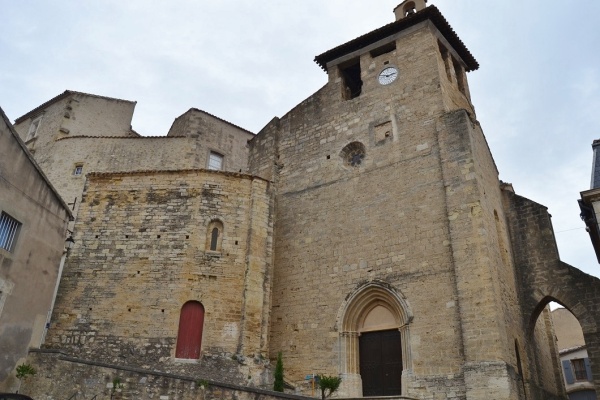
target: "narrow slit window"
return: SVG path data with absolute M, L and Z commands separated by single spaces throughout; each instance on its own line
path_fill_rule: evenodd
M 215 251 L 217 250 L 219 235 L 219 229 L 216 227 L 212 228 L 211 237 L 210 249 L 211 251 Z
M 81 164 L 79 164 L 75 166 L 73 171 L 73 175 L 77 176 L 81 176 L 83 172 L 83 165 Z
M 219 220 L 215 219 L 210 222 L 207 228 L 206 247 L 206 251 L 216 252 L 220 252 L 222 247 L 223 233 L 223 223 Z
M 21 225 L 21 223 L 4 212 L 0 213 L 0 248 L 1 248 L 7 251 L 12 252 L 14 248 L 15 244 Z

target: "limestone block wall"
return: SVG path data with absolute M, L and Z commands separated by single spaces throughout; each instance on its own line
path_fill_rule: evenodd
M 67 225 L 70 215 L 67 207 L 50 185 L 18 139 L 3 111 L 0 108 L 0 213 L 5 213 L 20 224 L 10 248 L 0 248 L 0 392 L 13 391 L 19 387 L 14 370 L 18 364 L 23 362 L 30 347 L 39 347 L 42 341 L 45 326 L 52 304 L 55 289 L 58 283 Z M 2 233 L 6 235 L 6 226 L 3 226 Z
M 95 396 L 99 399 L 130 399 L 193 400 L 216 399 L 258 400 L 304 400 L 310 398 L 274 392 L 253 387 L 234 385 L 208 379 L 202 375 L 188 376 L 137 368 L 128 368 L 97 362 L 85 362 L 62 354 L 36 351 L 30 354 L 29 360 L 39 372 L 34 380 L 26 381 L 20 392 L 40 400 L 60 399 L 76 398 L 89 399 Z
M 401 296 L 413 317 L 403 329 L 403 395 L 445 397 L 450 389 L 458 397 L 518 399 L 520 391 L 515 340 L 523 343 L 526 332 L 519 307 L 512 252 L 497 171 L 482 131 L 474 118 L 468 97 L 451 84 L 441 90 L 445 76 L 436 32 L 426 22 L 397 37 L 395 50 L 373 57 L 368 51 L 360 55 L 361 94 L 345 101 L 342 72 L 334 62 L 328 67 L 329 83 L 282 118 L 271 121 L 250 144 L 250 171 L 276 182 L 273 307 L 270 354 L 282 350 L 289 378 L 301 387 L 304 376 L 313 373 L 343 374 L 346 383 L 342 395 L 361 396 L 356 348 L 347 342 L 359 332 L 341 332 L 346 300 L 367 282 L 383 282 Z M 399 67 L 399 79 L 387 86 L 380 86 L 376 79 L 379 72 L 388 65 Z M 358 153 L 361 162 L 354 166 L 349 160 Z
M 537 369 L 531 371 L 530 379 L 542 394 L 540 397 L 545 398 L 564 396 L 566 394 L 561 372 L 562 370 L 558 353 L 557 343 L 552 321 L 550 308 L 546 307 L 539 316 L 535 326 L 532 339 L 535 349 Z
M 69 254 L 45 346 L 85 359 L 189 374 L 202 372 L 207 379 L 226 380 L 233 382 L 259 382 L 263 377 L 267 349 L 265 338 L 269 320 L 270 276 L 271 217 L 267 181 L 246 175 L 198 170 L 188 170 L 90 175 L 75 230 L 76 247 Z M 191 300 L 201 302 L 205 310 L 201 361 L 183 363 L 174 359 L 180 313 L 183 304 Z M 211 224 L 216 220 L 222 224 L 219 250 L 210 251 Z
M 135 102 L 70 91 L 67 91 L 60 95 L 16 120 L 15 127 L 20 136 L 27 144 L 29 149 L 36 153 L 36 160 L 42 160 L 52 154 L 51 143 L 58 138 L 73 136 L 112 136 L 129 137 L 138 135 L 131 132 L 131 123 L 135 106 Z M 35 138 L 28 140 L 28 133 L 31 122 L 40 117 L 41 121 Z
M 168 136 L 182 136 L 197 137 L 201 149 L 198 155 L 202 161 L 201 167 L 205 168 L 208 167 L 208 157 L 210 152 L 215 152 L 224 156 L 223 169 L 227 171 L 238 172 L 247 172 L 248 149 L 247 142 L 253 138 L 254 134 L 246 130 L 199 109 L 192 108 L 188 111 L 176 119 L 169 131 Z
M 551 301 L 559 302 L 571 311 L 581 325 L 591 362 L 595 386 L 600 385 L 600 355 L 598 299 L 600 280 L 560 261 L 556 244 L 550 216 L 546 207 L 526 198 L 517 195 L 511 190 L 505 189 L 503 193 L 505 209 L 508 218 L 519 292 L 519 301 L 523 320 L 530 334 L 534 331 L 546 305 Z M 540 371 L 550 367 L 533 352 L 534 346 L 530 344 L 525 346 L 530 363 L 531 375 L 540 377 Z M 538 399 L 550 398 L 545 387 L 537 385 L 534 377 L 530 379 L 531 384 L 529 398 Z M 562 381 L 560 369 L 556 369 L 554 382 Z
M 169 138 L 163 137 L 134 137 L 130 138 L 102 137 L 87 137 L 80 136 L 63 138 L 53 143 L 51 153 L 38 161 L 46 174 L 65 200 L 70 203 L 76 202 L 74 211 L 76 216 L 86 180 L 86 175 L 92 172 L 109 172 L 159 170 L 172 170 L 202 168 L 204 164 L 202 152 L 197 149 L 198 141 L 192 138 L 178 137 Z M 80 175 L 74 175 L 75 166 L 81 166 L 82 170 Z

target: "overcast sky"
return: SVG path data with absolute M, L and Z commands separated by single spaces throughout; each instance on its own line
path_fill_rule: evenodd
M 328 76 L 313 62 L 314 56 L 394 20 L 392 10 L 401 0 L 342 1 L 338 0 L 236 0 L 166 0 L 28 1 L 0 0 L 2 19 L 0 26 L 0 104 L 11 121 L 67 89 L 138 101 L 132 127 L 143 135 L 165 135 L 174 119 L 192 107 L 200 108 L 257 133 L 273 116 L 281 116 L 325 84 Z M 565 1 L 430 0 L 443 14 L 478 61 L 481 68 L 468 75 L 474 105 L 503 180 L 512 183 L 517 193 L 549 207 L 562 260 L 598 277 L 600 270 L 577 207 L 579 192 L 589 188 L 592 157 L 591 142 L 600 135 L 600 0 Z

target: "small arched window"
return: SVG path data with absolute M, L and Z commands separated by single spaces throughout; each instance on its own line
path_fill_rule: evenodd
M 182 307 L 180 315 L 179 325 L 175 357 L 186 359 L 198 359 L 200 355 L 204 317 L 204 307 L 199 301 L 187 301 Z
M 208 251 L 219 252 L 221 251 L 222 243 L 223 229 L 223 225 L 221 221 L 217 220 L 212 220 L 208 226 L 207 233 L 206 248 Z

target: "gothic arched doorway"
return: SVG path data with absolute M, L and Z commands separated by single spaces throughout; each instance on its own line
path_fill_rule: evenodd
M 340 337 L 343 382 L 346 382 L 346 396 L 389 396 L 402 394 L 402 371 L 410 368 L 410 353 L 408 324 L 413 319 L 405 299 L 385 283 L 373 282 L 363 286 L 350 296 L 342 310 L 342 323 Z

